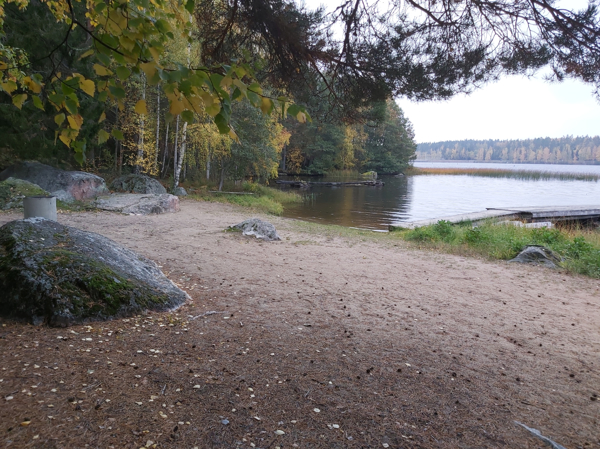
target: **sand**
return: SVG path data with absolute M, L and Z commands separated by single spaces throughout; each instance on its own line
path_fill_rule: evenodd
M 149 216 L 130 216 L 107 212 L 59 214 L 59 222 L 104 235 L 156 261 L 170 278 L 188 292 L 193 300 L 173 313 L 152 313 L 135 318 L 54 330 L 2 319 L 0 331 L 1 447 L 195 447 L 328 448 L 397 447 L 448 448 L 545 448 L 544 443 L 514 423 L 521 422 L 568 448 L 600 448 L 600 281 L 542 268 L 474 259 L 417 249 L 392 236 L 353 232 L 258 214 L 230 205 L 183 200 L 180 213 Z M 223 230 L 254 215 L 274 223 L 283 241 L 270 243 Z M 0 224 L 21 217 L 14 213 L 0 214 Z

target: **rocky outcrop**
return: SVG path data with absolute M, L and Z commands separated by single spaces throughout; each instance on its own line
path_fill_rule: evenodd
M 23 198 L 30 196 L 46 196 L 50 194 L 39 186 L 23 180 L 10 177 L 5 180 L 0 182 L 0 209 L 5 210 L 23 207 Z
M 186 293 L 175 286 L 161 271 L 155 263 L 101 235 L 83 231 L 48 220 L 34 218 L 10 222 L 0 228 L 0 314 L 4 316 L 26 318 L 37 324 L 45 322 L 52 326 L 64 326 L 92 320 L 100 320 L 137 314 L 145 310 L 165 311 L 173 309 L 184 303 L 188 297 Z
M 144 215 L 155 214 L 170 213 L 179 211 L 179 197 L 168 194 L 114 194 L 106 197 L 100 197 L 94 202 L 94 206 L 99 209 L 103 210 L 119 212 L 126 214 Z
M 281 240 L 280 236 L 277 233 L 275 227 L 270 223 L 256 218 L 252 218 L 240 223 L 229 227 L 229 231 L 241 231 L 245 235 L 253 235 L 257 238 L 267 241 L 276 241 Z
M 551 268 L 558 268 L 558 264 L 562 263 L 562 258 L 550 249 L 542 246 L 531 245 L 524 248 L 515 258 L 510 260 L 511 263 L 521 263 L 539 265 L 545 266 Z
M 36 162 L 19 162 L 0 173 L 0 181 L 4 181 L 10 177 L 16 178 L 30 182 L 37 185 L 62 201 L 71 202 L 77 200 L 86 200 L 108 192 L 104 179 L 93 174 L 79 171 L 65 171 Z
M 166 194 L 167 192 L 163 185 L 157 180 L 145 175 L 133 174 L 118 177 L 110 185 L 111 190 L 118 192 L 128 192 L 142 194 Z

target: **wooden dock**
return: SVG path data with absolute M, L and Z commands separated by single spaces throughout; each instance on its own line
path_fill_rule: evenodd
M 600 205 L 590 205 L 586 206 L 563 206 L 508 208 L 488 208 L 484 211 L 449 216 L 432 219 L 422 220 L 410 222 L 402 222 L 389 226 L 390 231 L 405 229 L 413 229 L 424 226 L 432 225 L 442 220 L 455 224 L 470 222 L 474 224 L 490 219 L 505 220 L 518 220 L 528 223 L 532 223 L 546 221 L 550 222 L 592 220 L 600 220 Z

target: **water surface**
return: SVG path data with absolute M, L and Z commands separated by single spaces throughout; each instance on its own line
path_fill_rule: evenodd
M 389 225 L 400 222 L 442 217 L 456 214 L 480 211 L 489 208 L 540 206 L 600 205 L 600 182 L 590 181 L 532 180 L 455 175 L 420 175 L 404 177 L 382 177 L 385 187 L 322 187 L 316 186 L 301 192 L 306 198 L 304 203 L 285 207 L 284 216 L 323 223 L 375 230 L 387 230 Z M 532 164 L 519 164 L 518 169 L 529 170 L 586 173 L 600 173 L 600 166 L 556 166 Z M 489 164 L 494 168 L 510 168 L 517 164 L 445 163 L 435 163 L 437 167 L 484 168 Z M 321 178 L 304 178 L 310 181 L 339 181 L 340 178 L 325 177 Z M 415 163 L 416 166 L 423 166 L 432 163 Z

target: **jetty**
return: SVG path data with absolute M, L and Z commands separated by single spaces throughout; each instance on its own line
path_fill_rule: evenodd
M 346 187 L 349 186 L 373 186 L 377 187 L 384 186 L 384 182 L 379 180 L 354 181 L 346 182 L 321 182 L 295 181 L 277 180 L 275 184 L 288 185 L 291 187 L 308 188 L 314 186 Z
M 553 223 L 562 222 L 587 222 L 600 220 L 600 205 L 589 205 L 585 206 L 558 206 L 536 207 L 504 208 L 487 208 L 483 211 L 476 212 L 423 220 L 408 222 L 401 222 L 389 226 L 390 231 L 405 229 L 413 229 L 424 226 L 432 225 L 442 220 L 455 224 L 469 222 L 475 225 L 484 221 L 492 219 L 502 221 L 516 220 L 525 223 L 532 223 L 549 222 Z

